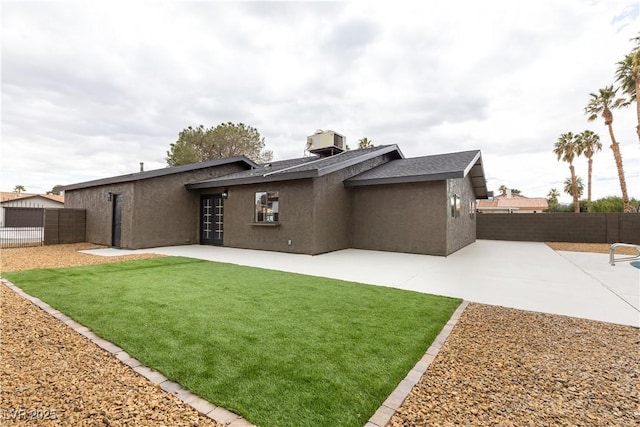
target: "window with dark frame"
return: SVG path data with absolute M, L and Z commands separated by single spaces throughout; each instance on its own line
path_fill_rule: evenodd
M 264 191 L 255 193 L 255 214 L 254 221 L 257 223 L 274 223 L 279 221 L 279 195 L 278 191 Z

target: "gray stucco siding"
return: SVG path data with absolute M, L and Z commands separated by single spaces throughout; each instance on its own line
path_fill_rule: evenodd
M 198 243 L 199 197 L 197 193 L 188 191 L 185 187 L 185 183 L 192 182 L 231 173 L 243 169 L 242 165 L 235 163 L 208 168 L 158 176 L 152 178 L 69 190 L 65 191 L 66 206 L 70 208 L 86 209 L 87 240 L 92 243 L 110 245 L 112 237 L 113 201 L 109 201 L 107 197 L 109 192 L 122 195 L 122 215 L 121 248 L 137 249 L 161 246 L 191 244 Z
M 224 228 L 223 246 L 308 254 L 312 252 L 313 208 L 313 186 L 311 178 L 302 180 L 273 182 L 260 184 L 243 185 L 228 187 L 228 197 L 224 202 Z M 279 219 L 277 223 L 273 224 L 255 222 L 255 193 L 262 191 L 278 191 L 279 203 Z
M 468 175 L 466 178 L 447 179 L 447 201 L 446 205 L 447 211 L 447 222 L 446 227 L 447 233 L 446 256 L 476 241 L 476 230 L 475 211 L 472 219 L 471 215 L 469 203 L 476 200 L 471 179 Z M 449 198 L 456 193 L 460 197 L 460 214 L 458 218 L 451 217 Z
M 446 212 L 442 205 L 446 198 L 446 186 L 444 181 L 378 185 L 351 188 L 352 196 L 352 214 L 350 220 L 350 246 L 354 248 L 436 255 L 446 255 Z

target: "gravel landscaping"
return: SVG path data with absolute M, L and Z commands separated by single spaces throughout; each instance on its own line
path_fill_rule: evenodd
M 390 422 L 389 426 L 462 425 L 539 426 L 572 425 L 592 426 L 613 425 L 640 425 L 640 330 L 633 327 L 470 303 L 435 359 Z M 0 285 L 0 425 L 33 425 L 34 419 L 46 425 L 167 425 L 216 426 L 214 422 L 137 374 L 114 357 L 4 286 Z M 62 267 L 140 258 L 148 254 L 110 258 L 77 253 L 91 244 L 8 249 L 1 251 L 0 272 L 35 268 Z
M 0 425 L 63 425 L 114 426 L 129 425 L 144 426 L 220 426 L 140 375 L 101 348 L 6 287 L 0 284 Z
M 80 252 L 82 250 L 106 248 L 105 247 L 89 243 L 79 243 L 77 244 L 66 244 L 3 249 L 0 252 L 0 273 L 4 272 L 17 271 L 32 269 L 69 267 L 94 264 L 98 264 L 118 262 L 126 260 L 143 259 L 163 256 L 164 255 L 148 254 L 127 255 L 108 257 L 92 255 Z
M 470 303 L 439 353 L 390 422 L 391 427 L 421 426 L 640 426 L 640 331 L 633 327 Z

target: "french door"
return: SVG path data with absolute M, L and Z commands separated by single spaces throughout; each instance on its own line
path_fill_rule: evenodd
M 217 245 L 221 246 L 223 243 L 223 221 L 224 211 L 223 198 L 221 194 L 215 194 L 211 195 L 201 195 L 201 202 L 200 229 L 200 244 Z

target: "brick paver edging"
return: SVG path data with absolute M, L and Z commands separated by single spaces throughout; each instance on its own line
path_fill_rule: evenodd
M 469 303 L 468 301 L 463 301 L 450 318 L 421 359 L 407 375 L 363 427 L 383 427 L 387 425 L 395 413 L 402 404 L 412 389 L 419 381 L 435 358 Z
M 129 356 L 123 349 L 108 341 L 101 338 L 89 329 L 70 318 L 41 300 L 28 294 L 14 284 L 5 279 L 0 279 L 1 283 L 19 295 L 32 303 L 53 317 L 59 320 L 115 357 L 134 371 L 160 387 L 164 391 L 173 395 L 199 412 L 219 423 L 231 427 L 256 427 L 240 416 L 226 409 L 214 405 L 183 388 L 177 383 L 170 381 L 161 373 L 144 366 L 137 360 Z

